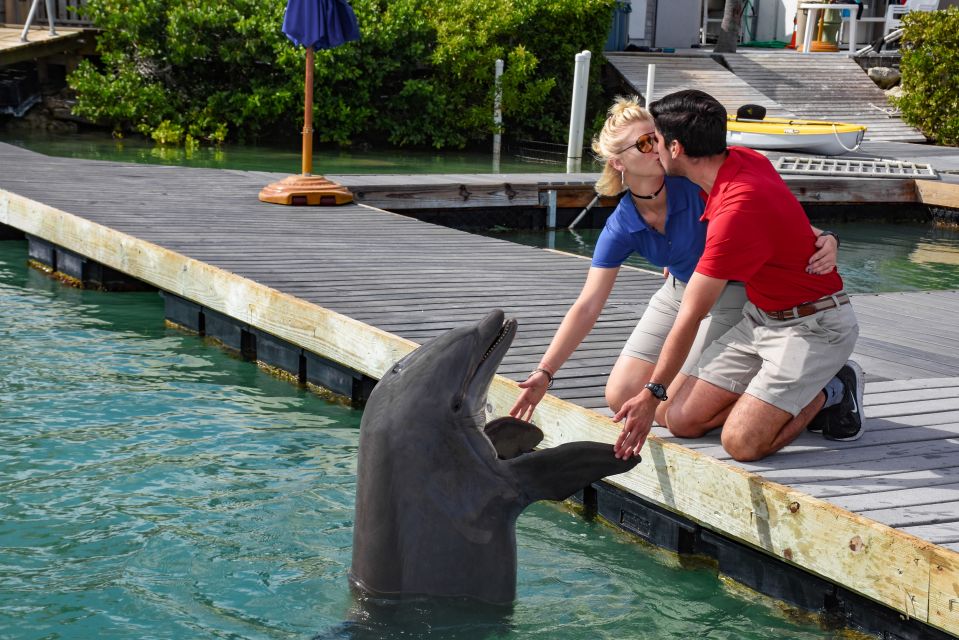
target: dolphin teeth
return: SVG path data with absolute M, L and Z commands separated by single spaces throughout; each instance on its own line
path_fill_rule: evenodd
M 506 320 L 503 324 L 499 333 L 494 341 L 484 354 L 480 361 L 481 362 L 485 361 L 492 353 L 496 348 L 503 340 L 507 332 L 510 323 Z

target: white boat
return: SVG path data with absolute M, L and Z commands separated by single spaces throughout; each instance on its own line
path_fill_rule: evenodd
M 727 144 L 767 150 L 787 150 L 819 155 L 838 155 L 857 150 L 861 143 L 867 127 L 861 125 L 823 121 L 780 118 L 766 118 L 759 120 L 745 119 L 729 116 L 727 123 Z

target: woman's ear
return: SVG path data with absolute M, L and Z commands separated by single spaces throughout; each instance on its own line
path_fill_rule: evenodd
M 619 157 L 613 156 L 608 159 L 607 164 L 613 169 L 617 172 L 622 172 L 625 170 L 625 166 Z

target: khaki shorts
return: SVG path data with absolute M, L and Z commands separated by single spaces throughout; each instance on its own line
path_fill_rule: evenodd
M 646 309 L 623 349 L 621 354 L 654 363 L 658 360 L 666 338 L 676 319 L 685 289 L 685 283 L 669 276 L 663 286 L 652 296 Z M 702 321 L 695 341 L 681 370 L 685 375 L 693 371 L 704 348 L 742 320 L 744 306 L 747 302 L 744 284 L 737 282 L 729 282 L 706 318 Z
M 704 350 L 697 368 L 690 374 L 733 393 L 751 395 L 795 416 L 819 393 L 844 364 L 852 353 L 859 333 L 858 322 L 851 304 L 845 304 L 801 318 L 786 320 L 771 319 L 751 303 L 747 303 L 742 321 Z

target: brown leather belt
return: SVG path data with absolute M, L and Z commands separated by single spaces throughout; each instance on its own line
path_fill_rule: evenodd
M 824 310 L 830 309 L 850 302 L 849 296 L 843 292 L 835 295 L 824 297 L 815 301 L 801 304 L 789 309 L 774 311 L 763 311 L 769 318 L 780 320 L 789 320 L 809 316 Z

